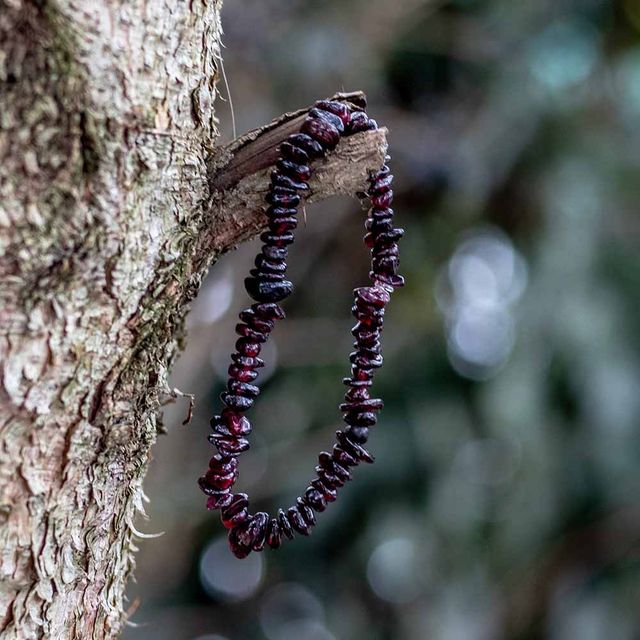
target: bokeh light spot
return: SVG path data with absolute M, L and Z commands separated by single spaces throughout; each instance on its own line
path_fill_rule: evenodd
M 246 599 L 253 595 L 259 587 L 262 580 L 264 570 L 262 554 L 252 554 L 240 561 L 230 553 L 226 537 L 220 537 L 209 544 L 204 550 L 200 559 L 199 569 L 200 581 L 204 589 L 212 599 L 237 601 Z

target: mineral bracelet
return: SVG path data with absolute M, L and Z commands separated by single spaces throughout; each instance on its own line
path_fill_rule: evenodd
M 264 244 L 245 283 L 246 290 L 255 303 L 240 313 L 236 331 L 239 335 L 228 371 L 229 379 L 221 398 L 225 408 L 211 420 L 210 442 L 218 449 L 198 483 L 207 497 L 207 509 L 220 511 L 222 523 L 229 531 L 229 547 L 238 558 L 246 557 L 251 551 L 261 551 L 267 546 L 276 549 L 297 533 L 307 537 L 316 522 L 316 512 L 323 512 L 329 503 L 336 500 L 338 490 L 352 477 L 350 469 L 363 462 L 372 463 L 374 458 L 364 447 L 384 402 L 369 395 L 373 374 L 383 363 L 380 339 L 386 306 L 393 291 L 405 282 L 398 272 L 399 261 L 397 241 L 403 236 L 403 230 L 393 227 L 392 176 L 386 163 L 370 177 L 366 195 L 370 200 L 364 243 L 371 251 L 371 285 L 355 289 L 352 312 L 357 321 L 352 330 L 355 350 L 350 354 L 351 374 L 342 381 L 348 387 L 340 407 L 346 427 L 336 432 L 337 441 L 331 452 L 320 452 L 315 477 L 293 506 L 279 510 L 275 518 L 264 512 L 250 513 L 248 495 L 231 491 L 238 477 L 238 458 L 249 446 L 250 422 L 244 414 L 253 404 L 260 391 L 255 382 L 264 363 L 258 356 L 276 321 L 285 317 L 280 302 L 292 293 L 293 285 L 286 278 L 288 247 L 293 241 L 299 206 L 309 192 L 310 164 L 333 150 L 342 137 L 377 128 L 376 122 L 368 117 L 362 105 L 330 100 L 318 101 L 308 113 L 298 133 L 292 134 L 281 144 L 266 197 L 268 228 L 260 237 Z

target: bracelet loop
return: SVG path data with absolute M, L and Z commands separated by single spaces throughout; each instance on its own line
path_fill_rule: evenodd
M 349 105 L 336 100 L 320 100 L 310 109 L 298 133 L 291 135 L 279 146 L 280 156 L 271 175 L 271 183 L 265 199 L 268 228 L 260 237 L 263 244 L 244 286 L 255 303 L 240 313 L 236 332 L 239 336 L 231 360 L 227 389 L 220 395 L 225 407 L 211 422 L 212 432 L 208 439 L 218 450 L 209 463 L 209 469 L 199 480 L 200 487 L 207 496 L 207 509 L 220 511 L 222 523 L 229 531 L 229 543 L 232 551 L 239 559 L 266 546 L 277 549 L 285 538 L 292 539 L 296 533 L 307 536 L 316 522 L 315 512 L 321 512 L 337 498 L 337 490 L 352 478 L 350 468 L 362 463 L 372 463 L 375 458 L 363 447 L 383 405 L 382 399 L 369 397 L 374 371 L 382 365 L 380 336 L 386 306 L 394 289 L 403 286 L 405 280 L 398 274 L 399 258 L 397 243 L 404 231 L 393 226 L 392 176 L 386 163 L 370 177 L 367 194 L 371 204 L 366 222 L 365 245 L 371 249 L 371 285 L 354 289 L 353 314 L 357 321 L 351 331 L 355 349 L 350 355 L 351 375 L 342 380 L 348 388 L 340 407 L 346 427 L 336 432 L 337 441 L 331 452 L 320 452 L 315 470 L 317 475 L 294 505 L 272 517 L 265 512 L 249 513 L 249 497 L 243 493 L 232 494 L 231 490 L 238 476 L 238 456 L 249 448 L 250 422 L 244 414 L 253 404 L 260 391 L 254 383 L 264 362 L 258 357 L 277 320 L 285 318 L 285 314 L 279 303 L 293 292 L 293 284 L 285 279 L 289 244 L 293 243 L 299 205 L 308 193 L 312 162 L 334 149 L 342 137 L 378 127 L 359 105 Z

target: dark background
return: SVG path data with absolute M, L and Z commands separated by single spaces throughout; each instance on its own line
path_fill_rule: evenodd
M 534 1 L 229 0 L 224 7 L 225 61 L 239 133 L 338 90 L 366 90 L 372 116 L 388 127 L 397 185 L 396 213 L 407 233 L 400 249 L 407 286 L 395 294 L 384 327 L 384 366 L 374 388 L 386 402 L 370 444 L 378 463 L 356 471 L 356 479 L 321 518 L 313 536 L 238 562 L 229 554 L 218 517 L 207 512 L 195 482 L 213 451 L 206 441 L 209 417 L 218 410 L 237 312 L 249 302 L 241 284 L 258 246 L 251 242 L 215 264 L 189 317 L 186 348 L 173 373 L 173 385 L 198 397 L 193 422 L 185 427 L 186 400 L 168 408 L 146 485 L 149 520 L 138 525 L 146 535 L 165 531 L 162 537 L 139 540 L 137 580 L 129 592 L 134 612 L 125 640 L 534 640 L 637 640 L 640 636 L 640 269 L 638 200 L 640 195 L 640 2 Z M 348 366 L 351 288 L 366 283 L 367 252 L 361 243 L 364 215 L 356 202 L 337 199 L 309 208 L 307 224 L 300 226 L 290 265 L 297 289 L 265 355 L 268 363 L 253 420 L 252 450 L 243 457 L 239 489 L 254 495 L 252 507 L 272 511 L 305 489 L 318 451 L 331 445 Z M 217 103 L 224 140 L 232 138 L 229 105 Z

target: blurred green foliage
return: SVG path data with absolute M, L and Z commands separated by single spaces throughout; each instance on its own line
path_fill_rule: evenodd
M 226 553 L 221 524 L 204 509 L 195 481 L 209 458 L 207 418 L 217 410 L 237 313 L 246 300 L 241 284 L 256 246 L 247 246 L 216 264 L 191 316 L 187 348 L 174 373 L 175 385 L 199 396 L 194 424 L 180 427 L 184 407 L 171 408 L 164 417 L 170 433 L 157 445 L 147 488 L 150 497 L 148 531 L 165 530 L 165 537 L 143 542 L 132 598 L 142 599 L 125 639 L 412 640 L 632 640 L 640 638 L 640 215 L 640 4 L 635 0 L 480 1 L 238 0 L 224 6 L 225 62 L 240 132 L 341 89 L 366 89 L 372 115 L 388 127 L 398 188 L 395 208 L 407 234 L 401 245 L 405 289 L 395 295 L 385 326 L 385 361 L 376 386 L 386 405 L 371 443 L 378 463 L 356 471 L 356 480 L 321 518 L 315 534 L 241 566 Z M 292 275 L 300 287 L 286 308 L 290 318 L 276 330 L 270 368 L 255 413 L 254 447 L 244 460 L 240 486 L 256 497 L 253 507 L 272 510 L 307 486 L 317 450 L 330 445 L 348 361 L 351 289 L 366 278 L 366 250 L 356 251 L 364 217 L 354 202 L 331 202 L 311 208 L 292 255 Z M 222 131 L 230 138 L 230 118 L 224 102 L 218 103 Z

